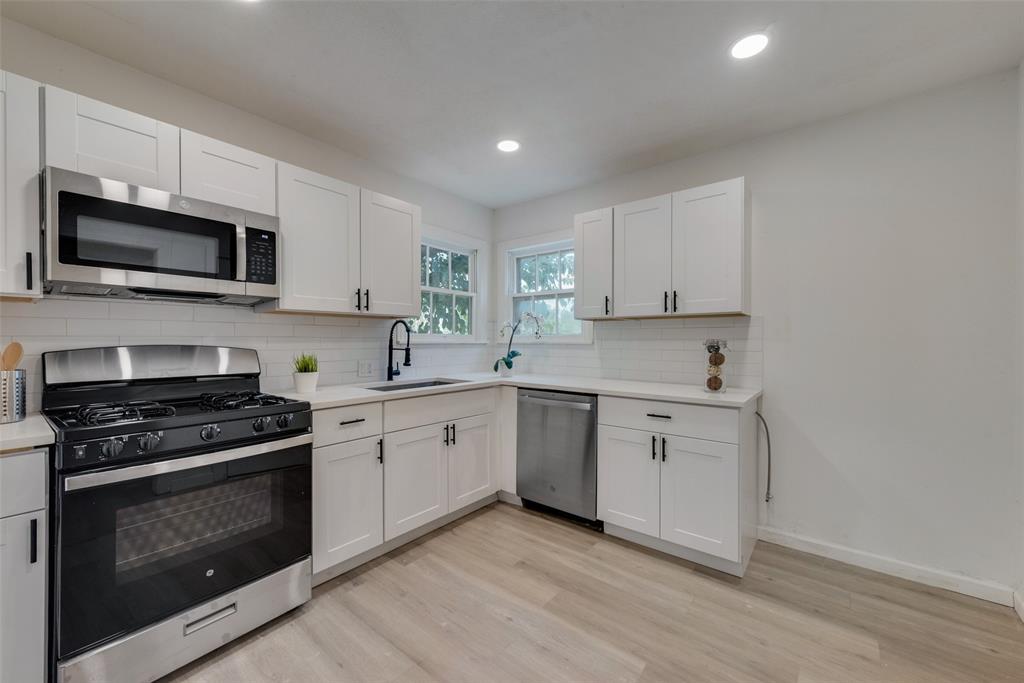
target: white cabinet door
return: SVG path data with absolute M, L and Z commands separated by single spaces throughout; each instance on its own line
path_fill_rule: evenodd
M 40 682 L 45 680 L 46 644 L 46 515 L 44 509 L 39 511 L 0 519 L 0 681 Z M 35 536 L 35 558 L 31 557 L 33 524 Z
M 435 424 L 384 435 L 384 480 L 385 540 L 390 540 L 448 513 L 448 459 L 447 448 L 444 442 L 445 425 Z
M 321 571 L 383 543 L 383 466 L 380 461 L 381 439 L 377 436 L 313 449 L 313 537 L 312 560 L 314 573 Z
M 612 297 L 613 291 L 613 209 L 607 208 L 576 215 L 574 221 L 575 287 L 575 317 L 582 319 L 591 319 L 607 317 L 614 314 Z
M 180 189 L 179 128 L 159 121 L 51 86 L 46 86 L 44 97 L 45 141 L 45 160 L 48 165 L 178 194 Z
M 617 206 L 613 208 L 614 231 L 614 304 L 616 317 L 655 316 L 667 314 L 671 284 L 672 195 L 668 194 Z
M 359 187 L 287 164 L 278 163 L 278 192 L 283 280 L 278 308 L 282 310 L 317 312 L 346 313 L 355 311 L 355 291 L 360 285 L 360 232 Z
M 379 193 L 363 189 L 361 195 L 361 278 L 363 294 L 362 308 L 370 313 L 399 317 L 414 317 L 420 314 L 420 256 L 421 212 L 420 207 Z
M 268 215 L 277 215 L 276 190 L 275 186 L 276 164 L 275 160 L 267 156 L 186 130 L 181 130 L 181 194 L 187 196 L 236 207 Z
M 673 436 L 666 436 L 665 458 L 661 465 L 661 522 L 660 537 L 665 540 L 735 562 L 740 560 L 738 511 L 739 503 L 738 445 Z
M 657 537 L 659 532 L 659 513 L 660 439 L 659 435 L 643 431 L 598 425 L 598 517 L 605 522 L 646 534 Z
M 0 295 L 34 298 L 40 296 L 40 241 L 39 186 L 40 154 L 39 83 L 17 75 L 0 72 Z
M 454 511 L 492 494 L 496 491 L 494 462 L 495 416 L 492 413 L 453 421 L 451 430 L 448 462 L 449 474 L 449 510 Z
M 746 312 L 746 225 L 744 177 L 674 193 L 672 204 L 672 283 L 676 313 L 681 314 L 733 313 Z

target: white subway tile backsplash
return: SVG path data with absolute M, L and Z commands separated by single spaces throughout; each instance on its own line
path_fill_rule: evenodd
M 64 319 L 50 318 L 20 318 L 4 316 L 0 323 L 0 335 L 7 336 L 45 335 L 64 335 L 68 333 L 68 321 Z
M 188 321 L 193 320 L 193 306 L 189 305 L 167 304 L 156 302 L 109 302 L 109 318 L 114 319 L 159 320 Z M 75 314 L 68 315 L 70 317 L 82 317 Z

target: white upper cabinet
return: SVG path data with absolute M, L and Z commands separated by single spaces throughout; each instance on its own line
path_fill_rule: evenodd
M 676 436 L 665 436 L 664 460 L 661 464 L 661 490 L 660 537 L 665 540 L 734 562 L 740 561 L 739 494 L 739 454 L 737 445 Z
M 420 269 L 421 207 L 363 188 L 361 195 L 361 270 L 362 294 L 361 309 L 372 314 L 400 317 L 414 317 L 420 313 Z
M 373 436 L 361 439 L 313 449 L 313 546 L 312 550 L 313 572 L 319 572 L 383 543 L 383 471 L 380 436 Z
M 277 215 L 277 203 L 275 181 L 277 161 L 264 155 L 186 130 L 181 130 L 181 194 L 187 196 L 269 215 Z
M 280 301 L 275 306 L 289 311 L 341 313 L 355 312 L 355 292 L 360 286 L 360 189 L 354 185 L 283 163 L 278 163 L 278 193 L 283 281 Z
M 44 89 L 45 164 L 92 175 L 176 193 L 180 193 L 179 128 L 160 121 L 47 85 Z
M 669 313 L 669 294 L 672 278 L 671 238 L 672 232 L 672 196 L 668 194 L 615 206 L 613 210 L 614 230 L 614 296 L 615 316 L 620 317 L 657 316 Z
M 448 467 L 449 471 L 449 510 L 454 511 L 492 494 L 497 490 L 493 457 L 495 450 L 496 425 L 494 413 L 460 419 L 451 423 Z
M 675 312 L 682 314 L 732 313 L 748 312 L 747 295 L 747 229 L 744 178 L 738 178 L 674 193 L 672 205 L 672 277 Z
M 612 297 L 613 293 L 613 209 L 607 208 L 576 215 L 574 222 L 575 283 L 575 317 L 582 319 L 594 319 L 612 316 L 614 312 Z
M 40 235 L 39 192 L 40 148 L 39 83 L 16 75 L 0 72 L 0 296 L 40 297 Z

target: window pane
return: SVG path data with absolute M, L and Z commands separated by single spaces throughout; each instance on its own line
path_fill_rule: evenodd
M 464 291 L 470 291 L 470 259 L 468 254 L 461 254 L 452 252 L 452 279 L 451 288 L 455 290 Z
M 558 297 L 558 333 L 562 335 L 568 335 L 581 334 L 581 321 L 574 317 L 574 295 L 563 295 Z
M 513 299 L 514 308 L 513 306 L 513 318 L 512 322 L 514 325 L 516 321 L 520 320 L 523 314 L 527 312 L 532 312 L 532 297 L 522 297 Z
M 441 250 L 430 246 L 429 251 L 430 270 L 428 284 L 432 287 L 449 289 L 449 251 Z
M 455 308 L 454 333 L 458 335 L 468 335 L 472 334 L 472 297 L 466 296 L 455 296 Z
M 537 257 L 538 289 L 542 291 L 546 291 L 559 289 L 559 253 L 541 255 Z
M 543 319 L 541 327 L 542 334 L 549 335 L 555 334 L 556 330 L 556 298 L 553 296 L 537 297 L 534 300 L 534 313 Z M 532 328 L 528 332 L 533 333 Z
M 433 293 L 433 308 L 431 316 L 431 332 L 435 334 L 452 334 L 452 328 L 453 298 L 451 294 L 441 294 Z
M 409 320 L 413 333 L 430 333 L 430 320 L 431 294 L 428 292 L 421 292 L 421 313 L 418 319 Z
M 570 289 L 574 288 L 574 251 L 566 251 L 561 253 L 561 289 Z
M 536 291 L 536 256 L 530 256 L 517 259 L 517 291 L 525 293 Z
M 427 285 L 427 276 L 429 268 L 428 255 L 428 247 L 425 245 L 421 245 L 421 262 L 420 285 Z

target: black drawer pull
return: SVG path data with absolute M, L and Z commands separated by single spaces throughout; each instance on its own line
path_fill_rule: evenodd
M 673 290 L 673 305 L 672 303 L 673 312 L 677 312 L 678 310 L 678 292 L 675 290 Z
M 445 438 L 444 443 L 446 446 L 450 444 L 449 435 L 449 425 L 446 424 L 444 428 Z
M 605 314 L 606 316 L 610 314 L 610 300 L 609 296 L 605 295 Z
M 662 461 L 664 462 L 666 459 L 666 443 L 667 439 L 663 436 L 661 440 L 662 444 Z
M 361 301 L 361 288 L 360 288 L 356 290 L 357 296 L 357 300 L 356 305 L 357 311 L 362 310 Z
M 652 460 L 656 460 L 657 452 L 657 436 L 652 434 Z
M 339 422 L 339 426 L 343 426 L 360 423 L 365 422 L 367 418 L 359 418 L 357 419 L 347 420 Z
M 383 464 L 384 448 L 384 443 L 382 438 L 378 440 L 379 451 L 378 458 L 379 463 Z
M 365 289 L 365 310 L 368 311 L 370 310 L 370 293 L 369 289 Z
M 451 444 L 455 446 L 456 440 L 456 428 L 455 423 L 452 423 L 451 428 Z
M 32 252 L 26 252 L 26 290 L 32 290 L 33 286 L 33 273 Z
M 30 563 L 36 563 L 38 559 L 38 520 L 34 518 L 30 520 Z
M 664 293 L 664 312 L 667 313 L 669 312 L 669 294 L 667 290 Z
M 646 414 L 647 417 L 663 419 L 671 420 L 673 416 L 669 415 L 649 413 Z

